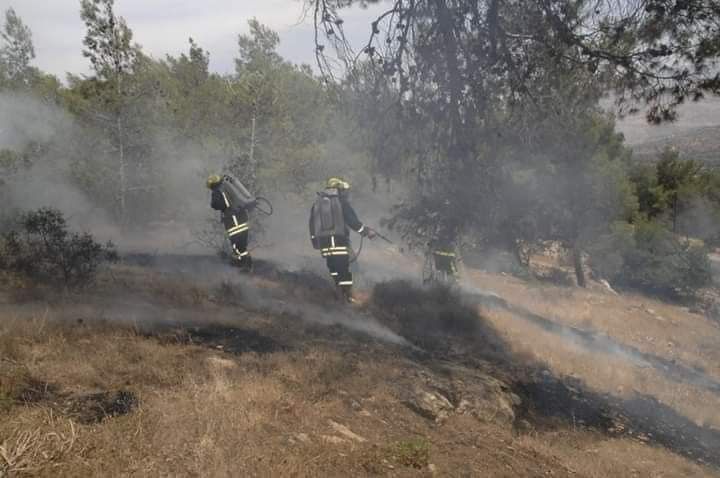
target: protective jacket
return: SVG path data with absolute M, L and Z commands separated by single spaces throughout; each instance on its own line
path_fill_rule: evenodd
M 349 239 L 350 229 L 362 234 L 365 228 L 347 199 L 344 195 L 339 193 L 337 189 L 331 188 L 319 193 L 317 198 L 311 209 L 309 224 L 310 237 L 314 247 L 318 249 L 324 244 L 331 242 L 331 238 L 345 242 Z
M 222 212 L 228 210 L 237 212 L 241 209 L 248 210 L 255 206 L 255 199 L 247 190 L 242 183 L 227 174 L 220 183 L 212 189 L 211 207 Z
M 358 218 L 347 197 L 334 188 L 330 188 L 318 194 L 318 198 L 311 210 L 309 225 L 311 240 L 315 248 L 320 250 L 322 255 L 326 260 L 329 271 L 335 283 L 343 292 L 346 298 L 350 297 L 353 279 L 350 269 L 350 254 L 351 250 L 350 237 L 350 229 L 361 234 L 365 233 L 366 228 Z
M 238 265 L 245 267 L 251 267 L 252 263 L 248 250 L 249 232 L 249 228 L 248 201 L 243 192 L 232 184 L 232 180 L 225 177 L 222 182 L 212 188 L 211 199 L 211 208 L 222 212 L 222 221 L 232 248 L 234 258 L 238 261 Z

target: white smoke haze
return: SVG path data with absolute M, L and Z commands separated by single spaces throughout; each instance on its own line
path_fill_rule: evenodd
M 63 211 L 70 225 L 78 229 L 87 230 L 115 228 L 108 214 L 97 206 L 76 186 L 71 183 L 68 173 L 75 151 L 85 146 L 81 129 L 68 114 L 56 106 L 28 96 L 0 94 L 0 148 L 20 153 L 28 149 L 32 149 L 33 161 L 28 169 L 19 164 L 17 172 L 11 175 L 4 186 L 0 186 L 0 195 L 3 199 L 5 213 L 14 210 L 25 211 L 45 207 L 52 207 Z
M 0 93 L 0 149 L 22 150 L 32 143 L 37 142 L 44 143 L 56 138 L 60 135 L 68 135 L 72 126 L 72 121 L 61 109 L 49 105 L 33 97 Z
M 114 223 L 111 214 L 95 205 L 79 188 L 71 183 L 67 175 L 74 151 L 87 146 L 86 133 L 61 109 L 29 97 L 0 95 L 0 148 L 20 151 L 34 144 L 51 144 L 52 148 L 40 155 L 30 169 L 19 171 L 3 189 L 6 207 L 26 210 L 50 206 L 63 210 L 72 228 L 91 231 L 98 239 L 115 241 L 123 252 L 143 252 L 153 254 L 215 254 L 214 250 L 197 242 L 192 232 L 208 222 L 220 223 L 219 214 L 209 208 L 209 193 L 204 184 L 205 175 L 211 171 L 220 171 L 227 158 L 209 156 L 203 148 L 190 142 L 179 145 L 162 137 L 155 138 L 154 151 L 162 172 L 162 193 L 159 200 L 167 203 L 168 217 L 139 230 L 123 230 Z M 327 279 L 328 288 L 332 287 L 324 260 L 309 244 L 308 213 L 315 196 L 312 191 L 302 195 L 283 191 L 267 191 L 275 210 L 273 216 L 260 219 L 265 233 L 252 252 L 256 257 L 273 262 L 281 270 L 310 271 Z M 298 314 L 304 321 L 328 325 L 338 324 L 391 343 L 406 344 L 405 340 L 371 318 L 344 308 L 328 308 L 306 303 L 288 302 L 238 276 L 237 270 L 218 263 L 188 266 L 183 272 L 189 281 L 202 280 L 216 284 L 226 281 L 240 288 L 248 306 L 278 314 Z M 377 283 L 394 279 L 406 279 L 417 283 L 421 276 L 422 256 L 401 251 L 401 241 L 389 231 L 382 230 L 397 244 L 388 244 L 379 239 L 375 241 L 363 240 L 359 258 L 353 267 L 358 288 L 368 291 Z M 392 214 L 391 208 L 402 194 L 402 190 L 372 193 L 368 174 L 356 170 L 357 164 L 344 164 L 341 158 L 335 157 L 328 167 L 317 170 L 344 176 L 343 170 L 349 171 L 353 189 L 352 201 L 362 221 L 372 227 L 378 227 L 380 220 Z M 689 209 L 683 221 L 692 221 L 694 226 L 708 232 L 715 232 L 714 222 L 709 219 L 709 208 L 700 201 Z M 361 247 L 360 237 L 353 233 L 353 245 L 356 251 Z M 624 355 L 608 346 L 605 353 L 617 356 Z M 495 294 L 485 291 L 481 294 L 501 301 Z M 321 190 L 324 177 L 319 177 L 316 189 Z M 574 343 L 577 338 L 570 334 L 565 339 Z M 472 293 L 472 285 L 464 285 L 466 291 Z M 491 257 L 486 267 L 493 268 Z

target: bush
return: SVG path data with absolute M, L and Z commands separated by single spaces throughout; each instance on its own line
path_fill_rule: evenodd
M 373 304 L 381 310 L 392 315 L 397 319 L 400 326 L 402 335 L 411 337 L 430 336 L 437 334 L 470 336 L 478 332 L 481 323 L 477 312 L 474 308 L 464 305 L 460 297 L 450 288 L 443 286 L 438 286 L 428 289 L 419 288 L 404 280 L 395 280 L 375 285 L 372 298 Z
M 629 287 L 664 296 L 691 295 L 701 288 L 711 284 L 712 278 L 709 257 L 705 248 L 679 239 L 661 223 L 644 221 L 632 226 L 626 225 L 616 226 L 611 234 L 601 237 L 593 247 L 591 252 L 593 270 L 616 285 Z
M 20 214 L 13 229 L 3 235 L 0 245 L 0 268 L 34 282 L 71 287 L 83 286 L 93 281 L 99 266 L 105 261 L 114 262 L 118 257 L 113 244 L 100 245 L 89 233 L 75 233 L 68 232 L 65 218 L 60 211 L 50 208 L 43 208 L 38 210 Z

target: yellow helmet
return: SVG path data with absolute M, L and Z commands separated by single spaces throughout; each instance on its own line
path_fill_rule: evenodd
M 222 180 L 221 176 L 220 176 L 216 174 L 211 174 L 207 179 L 206 184 L 209 189 L 211 189 L 219 184 Z
M 336 177 L 332 177 L 327 180 L 326 185 L 327 188 L 335 188 L 341 190 L 350 190 L 350 184 L 346 181 L 341 178 Z

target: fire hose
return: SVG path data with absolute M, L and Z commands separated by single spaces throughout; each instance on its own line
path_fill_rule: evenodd
M 353 256 L 349 262 L 351 264 L 356 263 L 363 249 L 365 235 L 361 235 L 360 242 L 360 246 L 359 244 L 358 250 L 353 252 Z M 375 232 L 375 236 L 381 239 L 390 244 L 395 244 L 391 240 L 376 231 L 372 230 Z
M 269 200 L 263 197 L 258 196 L 255 200 L 255 208 L 261 213 L 266 216 L 271 216 L 274 211 L 273 207 Z M 262 207 L 260 207 L 259 203 L 263 203 L 265 205 Z

